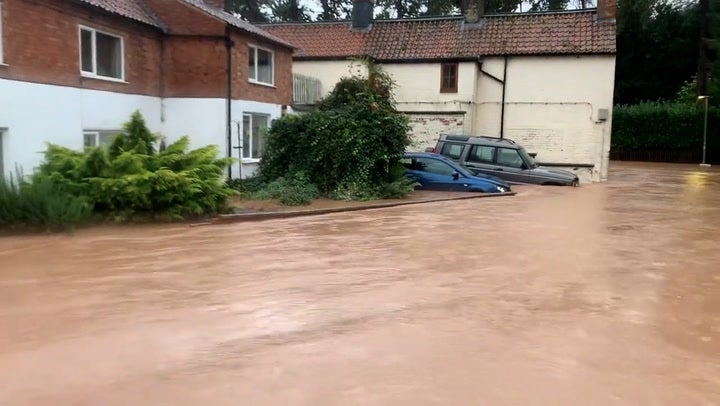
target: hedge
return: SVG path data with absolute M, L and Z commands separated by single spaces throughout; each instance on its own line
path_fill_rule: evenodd
M 678 103 L 643 103 L 635 105 L 622 105 L 614 106 L 611 149 L 651 150 L 666 149 L 701 149 L 703 140 L 704 106 Z M 708 113 L 708 151 L 720 151 L 720 108 L 710 106 Z

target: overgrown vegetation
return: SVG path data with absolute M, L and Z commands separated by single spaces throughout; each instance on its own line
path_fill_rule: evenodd
M 704 117 L 704 105 L 692 103 L 659 103 L 643 103 L 627 106 L 615 106 L 613 117 L 612 148 L 622 148 L 635 150 L 648 149 L 665 149 L 702 148 Z M 720 109 L 712 106 L 708 111 L 708 135 L 717 133 L 720 128 Z M 720 141 L 715 137 L 708 136 L 708 154 L 720 158 Z
M 303 205 L 307 196 L 318 195 L 347 200 L 366 200 L 393 197 L 401 197 L 413 190 L 414 184 L 405 180 L 399 161 L 410 142 L 408 118 L 396 110 L 392 92 L 395 85 L 390 76 L 378 66 L 365 61 L 367 68 L 367 76 L 357 75 L 342 79 L 314 111 L 300 115 L 288 115 L 277 121 L 269 131 L 259 169 L 259 176 L 269 184 L 264 189 L 272 189 L 272 192 L 258 193 L 254 196 L 274 196 L 282 201 Z M 301 192 L 300 183 L 304 183 L 309 190 Z
M 92 214 L 92 209 L 87 199 L 81 196 L 73 195 L 46 177 L 38 176 L 31 182 L 25 180 L 19 171 L 10 179 L 0 179 L 0 228 L 12 228 L 18 226 L 42 227 L 53 230 L 64 229 L 89 220 Z
M 180 219 L 192 216 L 212 215 L 226 210 L 229 197 L 238 193 L 223 182 L 223 172 L 232 159 L 218 159 L 218 148 L 212 145 L 189 151 L 189 137 L 183 137 L 162 151 L 155 149 L 160 138 L 148 129 L 140 112 L 135 112 L 109 147 L 86 148 L 83 152 L 56 145 L 48 145 L 44 161 L 37 172 L 27 180 L 18 175 L 14 180 L 0 182 L 0 224 L 15 224 L 48 227 L 63 227 L 89 218 L 91 214 L 118 220 L 126 220 L 137 216 L 166 219 Z

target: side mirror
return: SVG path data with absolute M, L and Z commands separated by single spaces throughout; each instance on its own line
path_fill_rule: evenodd
M 527 164 L 523 162 L 521 165 L 521 169 L 524 170 L 528 169 L 528 165 Z
M 458 172 L 454 172 L 452 175 L 453 180 L 457 181 L 459 179 L 460 175 Z

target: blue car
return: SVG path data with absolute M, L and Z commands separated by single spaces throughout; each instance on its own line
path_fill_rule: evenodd
M 492 176 L 474 175 L 451 160 L 439 154 L 417 152 L 419 153 L 406 153 L 401 162 L 406 169 L 405 175 L 421 184 L 419 189 L 430 190 L 496 193 L 511 192 L 511 186 L 503 180 Z

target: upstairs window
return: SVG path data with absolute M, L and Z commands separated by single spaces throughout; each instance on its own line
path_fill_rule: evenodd
M 123 40 L 121 37 L 106 33 L 93 29 L 84 27 L 80 27 L 80 52 L 81 72 L 83 76 L 117 80 L 124 80 L 124 69 Z
M 440 89 L 441 93 L 457 93 L 458 89 L 458 63 L 442 63 L 441 66 L 441 85 Z
M 269 50 L 255 46 L 249 46 L 249 72 L 248 77 L 250 82 L 268 85 L 274 85 L 274 53 Z

